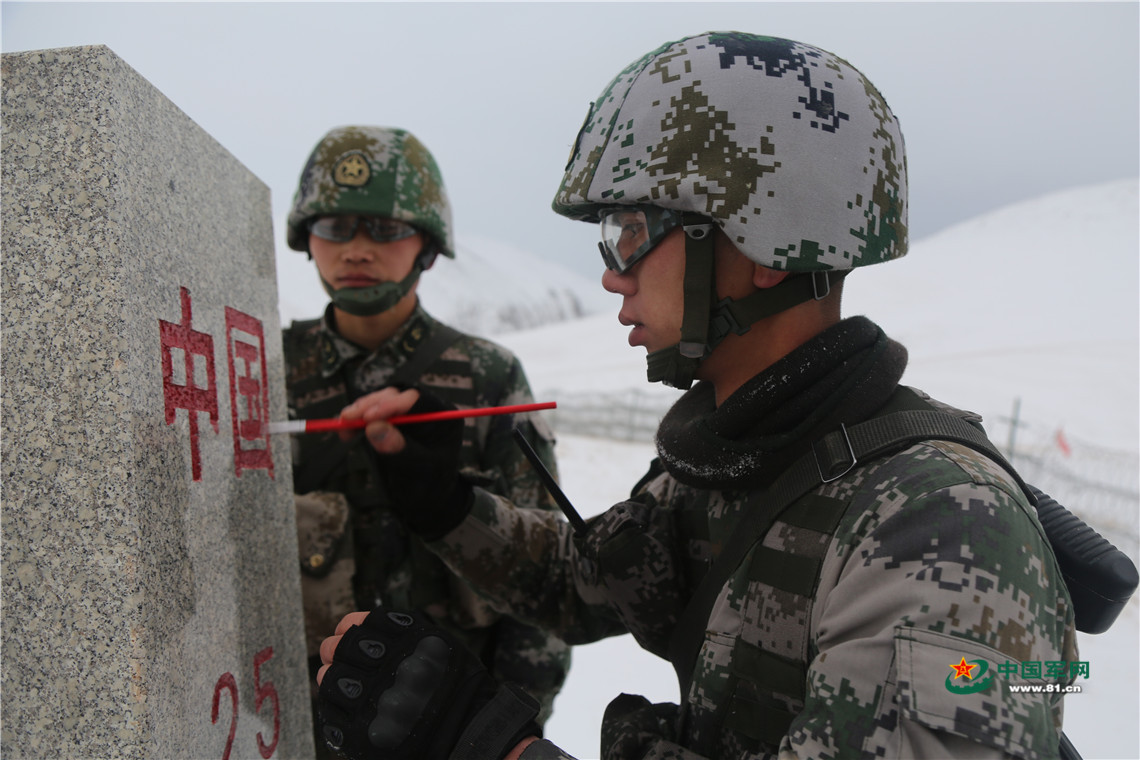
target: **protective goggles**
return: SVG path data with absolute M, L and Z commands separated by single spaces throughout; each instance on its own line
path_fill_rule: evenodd
M 408 223 L 398 220 L 374 216 L 348 215 L 319 216 L 309 221 L 309 231 L 318 237 L 331 242 L 344 243 L 351 241 L 356 235 L 358 228 L 362 223 L 370 238 L 377 243 L 388 243 L 411 237 L 417 233 L 417 229 Z
M 681 212 L 655 207 L 624 206 L 603 210 L 600 215 L 601 240 L 599 248 L 607 268 L 620 274 L 626 272 L 649 253 L 668 233 L 682 224 Z

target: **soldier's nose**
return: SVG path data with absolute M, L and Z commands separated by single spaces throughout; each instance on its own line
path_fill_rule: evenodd
M 632 277 L 621 275 L 607 268 L 603 273 L 601 280 L 602 287 L 609 292 L 622 295 L 628 295 L 635 291 L 635 284 Z

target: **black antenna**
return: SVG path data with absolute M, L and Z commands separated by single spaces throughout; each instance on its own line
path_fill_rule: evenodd
M 516 442 L 542 481 L 545 487 L 564 514 L 576 533 L 580 535 L 585 533 L 587 529 L 586 523 L 572 505 L 519 428 L 515 427 L 513 432 Z

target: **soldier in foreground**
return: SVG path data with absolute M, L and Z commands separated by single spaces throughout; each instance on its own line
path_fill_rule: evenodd
M 311 256 L 331 301 L 322 318 L 293 324 L 283 332 L 290 413 L 296 419 L 332 418 L 358 397 L 388 386 L 421 388 L 461 408 L 529 403 L 531 393 L 520 361 L 504 347 L 459 332 L 428 315 L 416 297 L 418 278 L 440 255 L 455 257 L 450 208 L 439 169 L 432 155 L 416 137 L 404 130 L 366 126 L 335 128 L 321 139 L 305 165 L 288 219 L 288 244 Z M 343 442 L 331 434 L 298 436 L 294 445 L 294 476 L 307 646 L 314 673 L 319 663 L 319 643 L 348 611 L 379 606 L 418 610 L 425 618 L 448 629 L 473 651 L 496 678 L 521 683 L 542 705 L 540 724 L 547 716 L 569 668 L 569 647 L 554 636 L 495 612 L 424 546 L 423 538 L 409 531 L 395 515 L 397 495 L 385 491 L 378 476 L 376 456 L 361 435 Z M 521 507 L 551 509 L 555 506 L 511 439 L 511 418 L 467 420 L 449 466 Z M 534 437 L 544 466 L 554 469 L 553 438 L 543 421 L 519 418 L 518 424 Z
M 437 403 L 423 394 L 386 391 L 359 399 L 342 416 L 365 419 L 388 489 L 416 494 L 417 506 L 402 516 L 448 564 L 506 608 L 576 643 L 629 632 L 648 650 L 671 660 L 681 681 L 682 705 L 656 704 L 626 693 L 609 703 L 602 727 L 602 755 L 606 760 L 728 758 L 1046 758 L 1058 756 L 1065 674 L 1048 678 L 1050 692 L 1015 693 L 984 664 L 1076 661 L 1074 616 L 1055 558 L 1019 480 L 994 457 L 947 437 L 924 435 L 883 455 L 864 457 L 864 431 L 909 413 L 940 421 L 968 442 L 978 419 L 901 385 L 907 352 L 866 317 L 840 317 L 844 277 L 853 269 L 903 256 L 907 245 L 906 165 L 900 125 L 875 87 L 845 61 L 807 44 L 737 33 L 712 33 L 664 45 L 622 70 L 590 108 L 553 204 L 558 214 L 601 225 L 604 288 L 624 297 L 618 320 L 631 328 L 629 343 L 647 349 L 649 379 L 689 389 L 662 421 L 657 437 L 658 459 L 625 501 L 595 518 L 579 533 L 551 514 L 519 509 L 442 468 L 459 437 L 447 426 L 393 428 L 387 417 Z M 321 705 L 324 738 L 353 758 L 564 758 L 528 721 L 536 710 L 517 690 L 496 684 L 455 643 L 420 617 L 382 610 L 348 616 L 322 646 Z

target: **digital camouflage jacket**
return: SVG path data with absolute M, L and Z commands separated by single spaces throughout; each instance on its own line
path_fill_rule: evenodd
M 1057 757 L 1066 666 L 1077 661 L 1071 602 L 1034 510 L 1011 475 L 984 456 L 959 444 L 931 440 L 859 466 L 799 500 L 772 525 L 719 591 L 683 705 L 632 712 L 608 709 L 602 731 L 602 755 L 606 760 L 728 758 L 832 758 Z M 643 648 L 665 657 L 673 628 L 697 584 L 746 511 L 764 509 L 763 489 L 826 432 L 870 418 L 898 394 L 906 352 L 866 319 L 854 317 L 828 330 L 753 379 L 717 408 L 708 384 L 695 385 L 670 411 L 658 432 L 659 461 L 627 500 L 595 518 L 580 538 L 555 515 L 514 509 L 503 498 L 479 491 L 470 517 L 431 547 L 469 580 L 496 595 L 508 608 L 577 644 L 630 631 Z M 550 742 L 542 740 L 522 753 L 526 760 L 567 757 Z M 1021 663 L 1041 663 L 1042 679 L 1021 679 Z M 1017 693 L 1010 687 L 1044 685 L 1048 693 Z M 824 513 L 836 518 L 821 531 Z
M 376 461 L 362 435 L 345 444 L 335 432 L 294 437 L 294 479 L 309 655 L 316 655 L 321 639 L 330 635 L 344 613 L 381 604 L 398 609 L 419 609 L 462 638 L 496 677 L 523 685 L 542 703 L 544 720 L 565 678 L 570 662 L 569 647 L 558 638 L 495 612 L 406 529 L 385 505 L 386 497 L 375 470 Z M 434 335 L 449 334 L 433 348 L 437 353 L 413 384 L 462 408 L 527 403 L 533 399 L 520 361 L 507 350 L 491 342 L 451 331 L 418 307 L 398 333 L 371 354 L 330 330 L 330 312 L 321 319 L 295 323 L 283 333 L 290 415 L 295 420 L 334 417 L 355 398 L 385 387 L 420 350 L 432 350 Z M 461 459 L 463 474 L 472 481 L 522 507 L 548 510 L 556 507 L 512 438 L 512 425 L 519 425 L 552 473 L 557 474 L 551 433 L 538 414 L 466 419 Z

